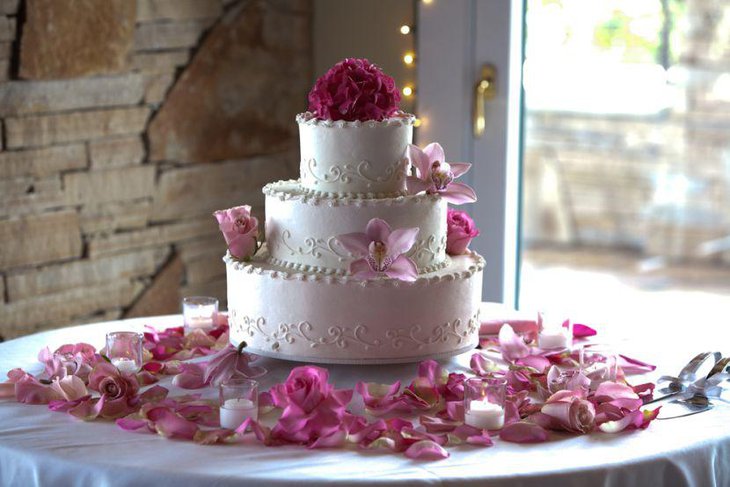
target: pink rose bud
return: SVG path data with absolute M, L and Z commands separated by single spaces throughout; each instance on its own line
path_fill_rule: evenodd
M 255 217 L 251 216 L 251 207 L 247 205 L 232 208 L 225 210 L 219 210 L 214 213 L 229 249 L 231 255 L 235 258 L 241 260 L 246 260 L 253 256 L 258 249 L 258 221 Z
M 471 218 L 466 212 L 449 209 L 447 213 L 447 243 L 446 252 L 450 255 L 460 255 L 465 253 L 469 244 L 473 238 L 479 235 L 479 231 Z

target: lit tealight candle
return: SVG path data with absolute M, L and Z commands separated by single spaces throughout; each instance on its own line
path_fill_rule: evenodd
M 545 329 L 538 334 L 538 347 L 545 349 L 570 348 L 569 347 L 571 339 L 568 333 L 567 329 L 555 329 L 551 328 L 549 329 Z
M 129 373 L 136 373 L 140 368 L 138 363 L 134 359 L 124 358 L 112 358 L 111 362 L 119 371 Z
M 481 400 L 472 400 L 469 405 L 468 409 L 465 413 L 465 423 L 471 426 L 483 429 L 492 430 L 502 429 L 504 422 L 504 408 L 498 404 L 490 402 L 486 398 Z
M 256 406 L 252 400 L 241 398 L 235 398 L 233 399 L 227 399 L 220 408 L 220 424 L 222 428 L 233 429 L 237 428 L 249 417 L 256 420 L 258 411 Z

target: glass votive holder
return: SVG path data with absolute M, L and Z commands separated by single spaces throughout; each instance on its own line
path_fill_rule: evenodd
M 182 303 L 185 334 L 197 329 L 208 330 L 214 327 L 219 304 L 218 300 L 214 297 L 196 296 L 192 296 L 183 298 Z
M 579 349 L 579 365 L 582 373 L 591 380 L 591 389 L 595 389 L 603 382 L 609 381 L 613 382 L 616 381 L 618 373 L 618 356 L 610 347 L 602 346 L 585 346 Z
M 234 378 L 219 385 L 220 413 L 220 424 L 222 428 L 232 429 L 236 429 L 249 417 L 254 420 L 258 420 L 258 382 L 254 380 L 241 378 Z
M 488 377 L 478 377 L 465 380 L 464 392 L 464 412 L 466 424 L 482 429 L 497 430 L 503 427 L 505 414 L 504 405 L 506 390 L 506 380 L 502 378 Z
M 136 373 L 141 369 L 143 362 L 143 347 L 144 335 L 140 333 L 128 331 L 118 331 L 106 333 L 106 351 L 107 357 L 120 371 L 130 373 Z
M 537 342 L 537 346 L 542 349 L 571 349 L 573 340 L 573 324 L 570 319 L 566 319 L 560 316 L 541 312 L 538 317 L 539 330 Z

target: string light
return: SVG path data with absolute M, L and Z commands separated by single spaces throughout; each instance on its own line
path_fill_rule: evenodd
M 422 124 L 423 123 L 421 118 L 417 118 L 414 120 L 413 127 L 416 128 L 417 128 L 421 126 Z
M 423 0 L 421 1 L 425 4 L 431 4 L 433 0 Z
M 414 89 L 411 85 L 406 85 L 402 90 L 402 92 L 404 96 L 409 97 L 413 95 L 415 90 Z
M 415 55 L 411 52 L 406 52 L 403 57 L 403 60 L 405 64 L 410 66 L 414 63 L 415 59 Z
M 406 35 L 410 34 L 412 29 L 411 28 L 409 25 L 405 24 L 401 26 L 399 30 L 401 34 Z

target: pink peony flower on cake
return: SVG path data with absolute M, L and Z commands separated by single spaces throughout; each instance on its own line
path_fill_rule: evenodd
M 318 79 L 309 94 L 309 111 L 315 114 L 317 118 L 326 120 L 363 121 L 372 120 L 381 121 L 397 113 L 400 100 L 400 94 L 393 79 L 382 72 L 380 68 L 365 59 L 347 58 L 334 66 Z
M 464 211 L 448 209 L 447 214 L 447 241 L 446 252 L 450 255 L 460 255 L 465 253 L 472 239 L 479 235 L 479 232 L 470 216 Z
M 240 260 L 248 260 L 255 254 L 258 249 L 258 220 L 251 215 L 251 206 L 245 205 L 217 211 L 214 213 L 229 249 L 230 252 L 233 257 Z
M 422 150 L 413 144 L 409 144 L 407 153 L 410 164 L 416 169 L 416 176 L 407 176 L 407 185 L 409 193 L 414 194 L 424 191 L 428 194 L 439 194 L 450 203 L 457 204 L 469 203 L 477 200 L 474 190 L 465 184 L 454 182 L 454 179 L 469 171 L 471 164 L 465 163 L 446 163 L 442 146 L 437 143 L 431 143 Z
M 365 280 L 385 275 L 390 278 L 406 281 L 415 281 L 418 273 L 416 264 L 404 254 L 411 249 L 419 232 L 419 228 L 406 228 L 391 230 L 390 226 L 382 219 L 374 218 L 368 222 L 365 233 L 351 233 L 338 236 L 337 239 L 346 250 L 359 258 L 350 264 L 350 270 L 355 278 Z

